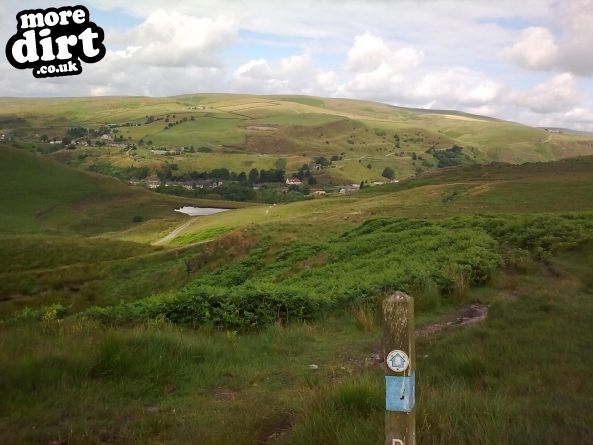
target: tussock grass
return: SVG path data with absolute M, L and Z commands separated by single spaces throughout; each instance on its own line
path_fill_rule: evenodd
M 431 337 L 417 338 L 417 439 L 420 444 L 449 444 L 590 443 L 592 438 L 593 388 L 588 377 L 593 361 L 590 347 L 592 336 L 590 328 L 592 292 L 582 289 L 580 278 L 564 275 L 560 279 L 546 277 L 532 270 L 526 272 L 513 272 L 511 278 L 517 282 L 518 298 L 497 298 L 492 305 L 485 323 L 467 328 L 444 331 Z M 378 369 L 364 371 L 355 378 L 323 389 L 300 413 L 292 434 L 283 443 L 296 445 L 316 443 L 333 444 L 383 444 L 384 390 L 382 382 L 383 372 Z M 570 270 L 580 275 L 578 263 L 588 257 L 588 268 L 591 264 L 590 247 L 576 251 L 578 258 L 570 259 L 573 255 L 561 254 L 562 274 Z M 501 290 L 493 287 L 490 294 L 499 295 Z

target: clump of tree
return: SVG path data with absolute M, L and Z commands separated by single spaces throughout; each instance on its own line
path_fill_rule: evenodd
M 87 136 L 88 135 L 88 131 L 86 128 L 82 127 L 71 127 L 67 132 L 67 136 L 71 138 L 72 139 L 82 138 Z
M 450 148 L 446 149 L 437 149 L 434 147 L 432 147 L 425 152 L 434 157 L 437 161 L 437 167 L 442 168 L 470 163 L 473 162 L 470 157 L 463 153 L 463 147 L 458 145 L 454 145 Z
M 395 179 L 395 172 L 393 168 L 389 167 L 385 167 L 382 173 L 382 176 L 386 178 L 391 180 Z
M 301 187 L 295 187 L 286 191 L 270 185 L 263 185 L 256 190 L 250 185 L 246 183 L 236 182 L 223 183 L 211 188 L 196 188 L 188 190 L 180 186 L 159 187 L 157 191 L 178 196 L 183 196 L 210 199 L 220 199 L 246 202 L 244 201 L 271 203 L 282 203 L 303 200 L 310 191 L 307 186 Z
M 312 176 L 310 170 L 309 165 L 305 164 L 303 164 L 299 169 L 296 175 L 296 177 L 300 179 L 302 181 Z
M 209 179 L 227 181 L 234 181 L 251 185 L 265 183 L 283 183 L 285 180 L 285 171 L 276 169 L 263 170 L 253 169 L 248 173 L 244 172 L 239 173 L 230 171 L 226 168 L 217 168 L 209 171 L 193 171 L 182 174 L 172 174 L 168 179 L 175 181 L 204 180 Z M 169 164 L 167 168 L 174 170 L 170 167 L 176 164 Z
M 115 177 L 121 180 L 144 179 L 150 174 L 150 170 L 147 166 L 137 167 L 128 167 L 124 168 L 118 167 L 108 162 L 100 161 L 89 166 L 88 170 L 91 171 L 102 174 Z M 167 176 L 166 171 L 164 176 Z
M 318 164 L 322 167 L 328 167 L 331 163 L 331 161 L 326 158 L 322 156 L 320 156 L 314 158 L 314 162 Z

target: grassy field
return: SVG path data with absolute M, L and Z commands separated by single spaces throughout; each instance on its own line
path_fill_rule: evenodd
M 148 220 L 154 217 L 164 217 L 181 220 L 171 211 L 185 201 L 161 196 L 138 189 L 133 189 L 116 180 L 105 177 L 85 173 L 66 168 L 57 163 L 8 146 L 2 146 L 0 150 L 0 174 L 2 178 L 3 192 L 0 197 L 2 207 L 7 210 L 1 219 L 0 227 L 3 233 L 39 232 L 64 229 L 89 234 L 125 229 L 133 225 L 132 219 L 136 215 L 142 216 Z
M 548 161 L 593 153 L 593 141 L 590 136 L 565 133 L 558 134 L 509 122 L 451 111 L 409 109 L 362 101 L 290 96 L 259 96 L 216 94 L 202 94 L 159 98 L 131 97 L 57 99 L 26 99 L 0 98 L 0 130 L 7 131 L 20 140 L 39 143 L 40 135 L 61 139 L 70 127 L 81 126 L 95 129 L 109 124 L 120 125 L 113 136 L 122 136 L 127 143 L 151 142 L 156 148 L 208 147 L 216 153 L 216 157 L 205 157 L 197 153 L 186 153 L 175 159 L 164 159 L 145 150 L 132 153 L 122 150 L 90 150 L 80 146 L 66 157 L 75 164 L 85 169 L 99 162 L 120 165 L 147 166 L 154 172 L 168 161 L 177 163 L 185 169 L 210 169 L 226 167 L 238 173 L 253 168 L 269 168 L 270 162 L 261 158 L 262 154 L 286 158 L 299 157 L 309 164 L 315 157 L 340 155 L 344 159 L 320 176 L 338 184 L 342 183 L 381 180 L 384 167 L 393 167 L 398 178 L 406 178 L 420 171 L 433 169 L 436 162 L 433 156 L 425 151 L 431 148 L 446 149 L 456 144 L 462 147 L 471 162 L 485 163 L 494 161 L 514 163 Z M 301 163 L 288 164 L 295 172 Z
M 95 304 L 111 304 L 178 287 L 189 279 L 183 262 L 201 253 L 201 246 L 172 250 L 165 250 L 147 244 L 166 235 L 190 218 L 173 210 L 182 205 L 204 205 L 205 201 L 167 196 L 132 187 L 112 178 L 78 171 L 26 151 L 3 145 L 0 149 L 0 204 L 4 210 L 0 219 L 0 314 L 5 315 L 27 306 L 37 307 L 58 302 L 72 306 L 75 311 Z M 229 208 L 244 204 L 208 201 L 207 206 L 217 205 Z
M 351 309 L 336 310 L 314 321 L 274 325 L 246 334 L 204 326 L 194 329 L 173 324 L 164 316 L 133 324 L 111 325 L 73 317 L 62 320 L 56 310 L 48 309 L 39 321 L 26 317 L 0 327 L 0 383 L 4 397 L 0 406 L 0 423 L 6 443 L 123 443 L 284 444 L 382 444 L 383 374 L 374 357 L 379 347 L 380 326 L 374 301 Z M 417 313 L 419 326 L 449 318 L 458 306 L 472 301 L 490 305 L 487 322 L 471 327 L 449 329 L 417 340 L 418 408 L 418 443 L 458 444 L 531 443 L 591 443 L 592 386 L 588 377 L 591 366 L 591 276 L 593 244 L 558 250 L 543 263 L 524 250 L 504 250 L 502 268 L 485 284 Z
M 144 230 L 150 236 L 156 226 L 172 227 L 188 218 L 172 210 L 184 205 L 205 205 L 232 208 L 246 205 L 238 203 L 207 201 L 167 196 L 128 186 L 120 181 L 103 176 L 74 170 L 40 156 L 3 144 L 0 148 L 0 174 L 3 191 L 0 195 L 0 205 L 6 210 L 0 219 L 0 232 L 5 233 L 58 233 L 65 232 L 89 235 L 129 231 L 139 236 Z M 141 217 L 142 222 L 133 222 L 135 216 Z
M 592 293 L 590 274 L 583 270 L 593 266 L 591 245 L 562 254 L 542 274 L 540 265 L 524 261 L 520 266 L 521 272 L 509 271 L 496 276 L 491 285 L 472 294 L 470 298 L 491 304 L 485 324 L 465 329 L 454 329 L 417 340 L 417 437 L 420 444 L 449 444 L 592 443 L 593 388 L 588 377 L 591 367 L 591 332 L 589 325 Z M 383 406 L 382 369 L 367 368 L 345 382 L 335 384 L 315 395 L 297 417 L 297 422 L 292 433 L 277 443 L 294 444 L 325 443 L 330 444 L 382 444 Z M 550 360 L 551 350 L 558 360 Z

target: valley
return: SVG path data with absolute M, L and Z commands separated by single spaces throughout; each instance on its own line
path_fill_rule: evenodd
M 4 443 L 132 444 L 155 443 L 341 445 L 382 443 L 384 411 L 380 302 L 397 289 L 415 297 L 417 330 L 417 437 L 421 444 L 591 443 L 593 435 L 592 337 L 593 261 L 593 139 L 586 134 L 556 133 L 465 113 L 399 108 L 376 103 L 297 96 L 259 96 L 202 94 L 161 98 L 129 97 L 58 99 L 0 99 L 0 188 L 0 388 L 0 429 Z M 471 323 L 462 319 L 472 308 L 480 313 Z M 340 194 L 342 188 L 362 183 L 362 187 Z M 300 175 L 301 186 L 285 184 Z M 393 179 L 382 176 L 386 168 L 393 169 Z

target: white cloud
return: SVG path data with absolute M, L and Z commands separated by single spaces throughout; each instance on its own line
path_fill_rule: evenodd
M 477 72 L 461 67 L 456 67 L 441 72 L 427 73 L 421 78 L 414 89 L 412 94 L 422 101 L 430 99 L 439 101 L 447 107 L 456 106 L 480 106 L 491 102 L 497 99 L 501 94 L 505 88 L 501 83 L 491 80 L 483 73 Z
M 414 70 L 422 61 L 425 55 L 422 51 L 412 47 L 402 47 L 396 48 L 386 43 L 382 38 L 366 31 L 365 33 L 355 36 L 353 46 L 349 49 L 345 66 L 346 71 L 352 73 L 353 77 L 345 84 L 340 86 L 338 94 L 342 95 L 367 98 L 378 100 L 394 100 L 398 98 L 407 74 Z
M 272 75 L 270 66 L 266 59 L 255 59 L 247 62 L 236 69 L 234 73 L 234 77 L 240 80 L 249 81 L 265 81 L 269 79 Z
M 505 89 L 501 83 L 490 79 L 483 73 L 463 67 L 453 67 L 443 70 L 434 70 L 423 66 L 424 54 L 421 50 L 411 47 L 391 49 L 382 38 L 368 33 L 355 37 L 352 48 L 348 52 L 346 66 L 348 70 L 354 72 L 354 76 L 339 89 L 341 95 L 388 101 L 402 105 L 423 106 L 453 108 L 464 106 L 478 106 L 495 100 Z
M 347 68 L 352 71 L 357 72 L 372 72 L 379 69 L 388 70 L 394 72 L 401 72 L 406 71 L 418 65 L 423 57 L 423 52 L 412 48 L 402 48 L 394 50 L 389 48 L 383 39 L 368 32 L 366 32 L 362 35 L 355 36 L 354 44 L 348 52 L 347 59 Z
M 593 75 L 593 57 L 591 57 L 591 45 L 593 41 L 593 0 L 560 0 L 553 4 L 551 10 L 551 27 L 529 27 L 521 33 L 517 42 L 502 51 L 502 55 L 525 69 L 555 69 L 570 72 L 574 74 L 586 76 Z M 555 28 L 555 33 L 551 28 Z
M 138 50 L 133 54 L 136 61 L 149 65 L 166 67 L 177 66 L 216 66 L 220 64 L 218 52 L 233 42 L 238 30 L 238 20 L 223 16 L 214 18 L 206 17 L 197 17 L 180 13 L 176 11 L 166 11 L 159 9 L 154 12 L 142 23 L 128 32 L 122 37 L 129 45 L 137 46 Z
M 518 42 L 511 47 L 506 48 L 502 51 L 502 55 L 506 58 L 518 64 L 519 66 L 530 69 L 546 69 L 553 66 L 558 55 L 559 50 L 556 44 L 554 36 L 548 29 L 540 27 L 529 27 L 522 32 Z
M 564 113 L 560 120 L 568 126 L 573 128 L 580 129 L 587 129 L 591 130 L 593 127 L 593 111 L 579 107 L 576 107 Z
M 514 102 L 518 105 L 529 109 L 537 113 L 550 113 L 571 110 L 578 102 L 578 96 L 575 87 L 575 83 L 574 76 L 569 73 L 563 73 L 553 77 L 550 79 L 537 85 L 529 91 L 514 93 L 513 98 Z
M 515 116 L 516 119 L 521 120 L 529 120 L 533 126 L 544 127 L 557 127 L 585 131 L 591 131 L 593 128 L 593 111 L 580 107 L 575 107 L 567 111 L 543 114 L 530 114 L 529 112 L 521 111 Z
M 297 92 L 304 94 L 328 94 L 332 88 L 334 74 L 330 72 L 325 72 L 317 68 L 309 55 L 303 54 L 286 57 L 274 62 L 263 59 L 253 59 L 239 66 L 232 75 L 232 87 L 237 91 L 257 92 L 270 94 L 277 93 Z

